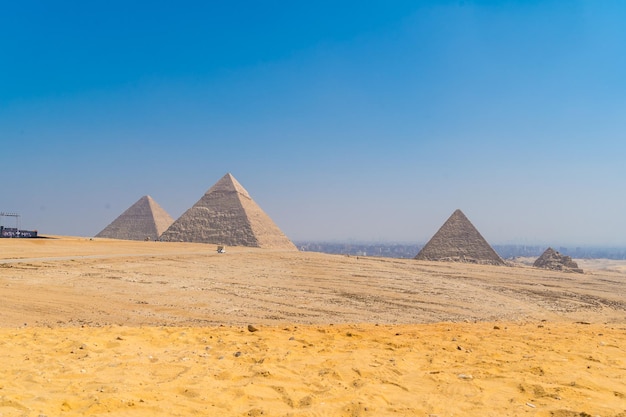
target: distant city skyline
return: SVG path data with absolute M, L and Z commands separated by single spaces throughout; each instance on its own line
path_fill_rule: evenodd
M 626 3 L 620 1 L 524 2 L 475 1 L 319 2 L 228 2 L 127 3 L 113 0 L 105 3 L 23 1 L 4 4 L 0 27 L 0 141 L 2 145 L 0 212 L 19 212 L 21 227 L 42 233 L 92 237 L 144 195 L 149 195 L 176 219 L 229 171 L 292 241 L 377 241 L 426 243 L 456 208 L 462 210 L 490 244 L 626 245 L 626 117 Z M 1 218 L 6 227 L 14 220 Z

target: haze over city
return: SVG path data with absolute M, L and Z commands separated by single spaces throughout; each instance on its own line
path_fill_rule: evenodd
M 490 243 L 626 245 L 626 133 L 626 4 L 620 1 L 524 2 L 470 1 L 324 2 L 197 2 L 155 3 L 23 1 L 4 4 L 0 16 L 0 134 L 2 149 L 0 211 L 20 213 L 21 226 L 49 234 L 93 236 L 143 195 L 150 195 L 176 219 L 227 172 L 231 172 L 290 239 L 299 240 L 427 241 L 454 210 L 460 207 Z

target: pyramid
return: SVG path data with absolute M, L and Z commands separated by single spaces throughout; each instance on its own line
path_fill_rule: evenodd
M 550 247 L 534 262 L 533 267 L 570 272 L 583 273 L 583 270 L 579 268 L 577 263 L 569 256 L 563 255 Z
M 176 241 L 210 243 L 219 245 L 240 246 L 281 249 L 296 250 L 295 246 L 283 233 L 270 218 L 254 201 L 247 192 L 231 174 L 227 173 L 205 193 L 203 197 L 179 218 L 160 236 L 162 241 Z
M 504 265 L 504 262 L 467 218 L 461 210 L 456 210 L 416 256 L 415 259 L 421 260 L 438 261 L 464 262 L 481 264 Z
M 125 211 L 104 229 L 94 237 L 133 240 L 157 240 L 163 231 L 167 229 L 173 222 L 173 218 L 149 196 L 143 196 L 134 204 Z

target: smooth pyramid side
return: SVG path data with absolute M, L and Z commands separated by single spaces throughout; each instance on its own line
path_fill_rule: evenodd
M 483 264 L 504 265 L 504 262 L 477 230 L 461 210 L 456 210 L 441 227 L 437 232 L 414 258 L 419 260 L 463 262 Z
M 221 245 L 254 247 L 278 249 L 296 250 L 295 246 L 283 233 L 270 218 L 254 201 L 246 190 L 229 172 L 210 188 L 201 199 L 197 202 L 169 227 L 161 236 L 162 241 L 176 241 L 210 243 Z
M 104 229 L 95 236 L 101 238 L 108 238 L 130 240 L 157 240 L 162 233 L 174 222 L 173 218 L 159 205 L 149 196 L 143 196 L 135 203 L 125 211 Z

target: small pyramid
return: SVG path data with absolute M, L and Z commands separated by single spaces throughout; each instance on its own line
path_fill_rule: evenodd
M 143 196 L 134 204 L 125 211 L 104 229 L 94 237 L 133 240 L 157 240 L 160 235 L 172 224 L 173 218 L 149 196 Z
M 270 218 L 254 201 L 247 192 L 231 174 L 229 172 L 205 193 L 203 197 L 179 218 L 161 235 L 161 240 L 168 241 L 176 241 L 210 243 L 220 245 L 241 246 L 280 249 L 297 250 L 295 246 L 283 233 Z
M 456 210 L 416 256 L 415 259 L 420 260 L 439 261 L 462 262 L 497 265 L 505 265 L 504 261 L 499 256 L 471 223 L 461 210 Z
M 583 273 L 583 270 L 579 268 L 577 263 L 569 256 L 563 255 L 550 247 L 534 262 L 533 267 L 570 272 Z

